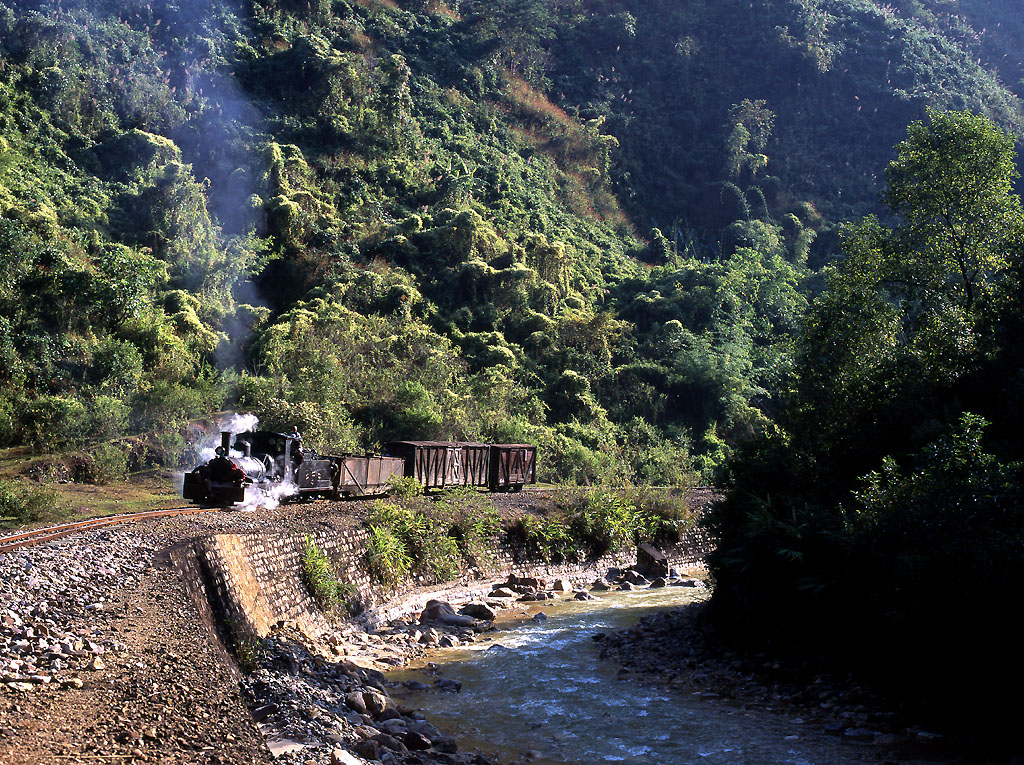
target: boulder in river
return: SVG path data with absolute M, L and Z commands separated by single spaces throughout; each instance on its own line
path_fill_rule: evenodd
M 521 587 L 531 588 L 535 590 L 545 589 L 546 585 L 546 580 L 533 577 L 521 577 L 514 574 L 510 574 L 507 581 L 507 585 L 512 588 Z
M 697 579 L 687 578 L 685 579 L 681 579 L 678 581 L 672 582 L 673 586 L 688 587 L 696 587 L 701 586 Z
M 638 572 L 633 570 L 629 570 L 624 575 L 624 580 L 631 584 L 639 586 L 645 586 L 649 584 L 649 580 L 644 576 Z
M 665 553 L 651 544 L 646 543 L 639 546 L 637 552 L 637 563 L 635 567 L 637 571 L 651 578 L 668 576 L 670 567 Z
M 591 585 L 591 589 L 597 591 L 606 591 L 610 589 L 609 585 L 602 580 L 598 579 Z
M 443 601 L 431 600 L 427 602 L 426 607 L 421 613 L 420 618 L 421 622 L 434 620 L 447 624 L 459 626 L 471 626 L 474 621 L 472 617 L 456 613 L 450 604 Z
M 473 602 L 465 605 L 459 610 L 459 614 L 468 616 L 474 619 L 479 619 L 487 621 L 493 621 L 496 616 L 496 612 L 485 603 Z

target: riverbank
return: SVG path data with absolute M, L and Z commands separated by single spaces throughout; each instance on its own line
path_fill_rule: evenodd
M 765 652 L 739 653 L 729 649 L 726 641 L 709 628 L 701 617 L 703 602 L 684 608 L 675 608 L 644 617 L 635 627 L 596 637 L 601 644 L 601 658 L 619 667 L 618 677 L 636 684 L 666 687 L 698 697 L 719 699 L 740 709 L 770 712 L 791 723 L 793 741 L 798 741 L 809 733 L 821 733 L 862 745 L 865 759 L 886 762 L 968 762 L 980 755 L 975 743 L 947 736 L 923 725 L 902 710 L 898 702 L 880 695 L 851 677 L 834 676 L 818 662 L 785 660 Z

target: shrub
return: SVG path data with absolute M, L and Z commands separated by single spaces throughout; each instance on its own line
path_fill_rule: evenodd
M 652 539 L 663 539 L 673 544 L 680 540 L 682 531 L 696 525 L 697 515 L 689 503 L 684 492 L 668 489 L 644 486 L 626 490 L 625 493 L 631 503 L 637 507 L 639 512 L 648 517 L 653 528 Z
M 172 468 L 181 466 L 184 460 L 186 444 L 184 437 L 178 431 L 166 431 L 153 434 L 148 443 L 152 462 L 158 465 Z
M 397 498 L 411 498 L 419 496 L 423 493 L 423 488 L 416 478 L 409 476 L 393 476 L 388 480 L 389 490 L 390 494 Z
M 83 441 L 88 425 L 88 413 L 85 405 L 77 399 L 57 396 L 45 396 L 29 403 L 24 414 L 23 427 L 26 440 L 36 452 L 50 451 L 80 445 Z
M 305 536 L 301 561 L 304 583 L 320 608 L 326 611 L 333 611 L 344 606 L 346 611 L 350 609 L 348 604 L 354 593 L 354 588 L 351 584 L 339 580 L 330 561 L 310 537 Z
M 87 405 L 86 431 L 88 436 L 93 439 L 107 439 L 124 435 L 127 426 L 129 410 L 128 406 L 121 400 L 113 397 L 100 395 L 93 398 Z
M 570 526 L 561 519 L 543 519 L 531 514 L 527 514 L 518 518 L 510 532 L 518 535 L 533 554 L 539 555 L 547 562 L 559 562 L 579 559 L 579 548 L 571 532 Z
M 128 472 L 128 453 L 120 444 L 110 443 L 97 446 L 87 456 L 87 460 L 85 480 L 96 485 L 104 485 L 125 480 Z
M 15 481 L 0 479 L 0 526 L 8 528 L 29 523 L 58 521 L 70 517 L 72 513 L 70 506 L 61 500 L 53 489 L 41 486 L 27 487 Z
M 386 586 L 393 587 L 405 578 L 411 570 L 412 560 L 407 551 L 403 541 L 392 528 L 385 525 L 370 525 L 367 547 L 367 557 L 371 574 Z
M 438 582 L 454 579 L 461 572 L 462 556 L 458 541 L 450 532 L 452 526 L 450 509 L 441 503 L 426 503 L 410 506 L 402 506 L 377 500 L 367 525 L 370 531 L 369 556 L 371 570 L 384 583 L 392 586 L 415 569 L 428 574 Z
M 567 488 L 556 502 L 558 510 L 545 518 L 527 514 L 518 519 L 512 530 L 536 553 L 548 561 L 562 561 L 577 560 L 583 556 L 596 557 L 612 552 L 619 552 L 643 541 L 661 538 L 678 539 L 677 521 L 669 516 L 678 508 L 667 502 L 660 506 L 649 501 L 638 505 L 632 499 L 606 489 L 579 490 Z

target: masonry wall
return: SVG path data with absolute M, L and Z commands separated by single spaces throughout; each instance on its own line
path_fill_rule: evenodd
M 438 584 L 412 580 L 396 590 L 385 589 L 371 580 L 365 554 L 368 532 L 357 528 L 320 530 L 309 534 L 277 533 L 220 534 L 196 539 L 171 553 L 186 582 L 187 587 L 213 624 L 227 625 L 232 633 L 264 636 L 282 619 L 295 622 L 313 635 L 329 626 L 302 581 L 301 555 L 307 535 L 331 561 L 342 579 L 355 587 L 365 618 L 370 624 L 419 612 L 429 599 L 437 597 L 457 601 L 482 597 L 490 591 L 493 580 L 512 574 L 545 578 L 567 578 L 576 586 L 585 586 L 612 566 L 626 567 L 636 562 L 635 549 L 629 555 L 612 555 L 581 563 L 553 565 L 529 557 L 524 548 L 508 542 L 491 551 L 485 566 L 464 571 L 459 581 Z M 700 565 L 714 543 L 704 532 L 696 530 L 686 534 L 680 542 L 665 551 L 673 566 L 688 568 Z

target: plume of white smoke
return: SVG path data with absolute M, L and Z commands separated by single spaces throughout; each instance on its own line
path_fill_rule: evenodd
M 284 500 L 299 494 L 297 485 L 290 481 L 277 484 L 269 484 L 263 485 L 256 483 L 246 487 L 244 503 L 235 505 L 235 509 L 243 511 L 253 511 L 259 509 L 276 509 Z
M 255 431 L 259 422 L 258 416 L 251 414 L 230 413 L 218 418 L 216 432 L 205 434 L 199 443 L 195 444 L 194 449 L 200 465 L 214 458 L 216 448 L 221 445 L 221 432 L 229 432 L 235 435 L 245 432 Z
M 216 431 L 205 435 L 194 447 L 200 465 L 216 457 L 216 448 L 221 445 L 221 432 L 229 432 L 235 435 L 256 430 L 259 422 L 258 417 L 250 413 L 246 414 L 232 413 L 221 416 L 218 420 Z M 299 494 L 297 485 L 293 482 L 255 484 L 245 487 L 245 502 L 235 505 L 234 509 L 242 511 L 253 511 L 259 509 L 276 509 L 284 500 Z M 181 481 L 185 480 L 182 473 Z

